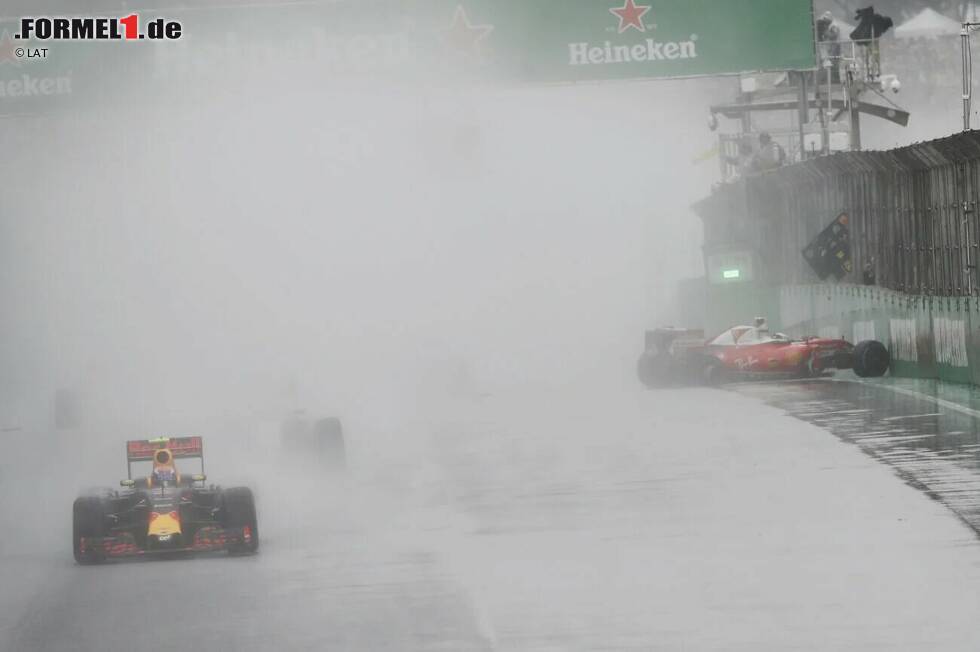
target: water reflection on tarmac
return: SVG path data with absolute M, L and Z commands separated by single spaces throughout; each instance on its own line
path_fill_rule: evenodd
M 889 378 L 859 381 L 847 373 L 837 377 L 800 382 L 743 384 L 729 387 L 743 395 L 760 399 L 768 404 L 785 410 L 793 416 L 826 429 L 843 440 L 856 444 L 861 450 L 893 468 L 905 481 L 946 505 L 976 532 L 980 533 L 980 390 L 971 386 L 950 384 L 932 380 Z

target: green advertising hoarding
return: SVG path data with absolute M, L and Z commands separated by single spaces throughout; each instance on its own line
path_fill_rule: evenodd
M 807 69 L 814 67 L 812 0 L 418 0 L 337 0 L 322 2 L 224 8 L 134 11 L 144 20 L 160 17 L 181 21 L 184 35 L 175 42 L 20 41 L 12 37 L 20 30 L 17 19 L 0 22 L 0 114 L 41 112 L 108 98 L 121 90 L 159 97 L 178 91 L 184 82 L 222 79 L 226 84 L 255 83 L 255 78 L 293 72 L 324 88 L 337 79 L 370 71 L 410 84 L 414 78 L 448 77 L 510 83 L 557 83 L 635 79 L 658 79 L 767 70 Z M 47 48 L 46 56 L 30 58 L 14 54 L 20 49 Z M 250 70 L 248 82 L 231 71 Z
M 496 47 L 499 59 L 512 66 L 522 80 L 534 82 L 564 82 L 630 79 L 654 79 L 729 74 L 748 71 L 809 69 L 815 66 L 812 6 L 810 0 L 538 0 L 522 3 L 520 21 L 499 3 L 487 3 L 485 22 L 496 23 L 487 39 L 488 47 Z M 479 18 L 481 5 L 474 3 L 473 14 Z

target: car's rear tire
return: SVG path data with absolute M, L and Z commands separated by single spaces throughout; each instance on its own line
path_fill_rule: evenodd
M 314 444 L 319 459 L 326 468 L 334 470 L 343 470 L 346 466 L 346 451 L 342 423 L 337 417 L 329 417 L 316 422 L 313 430 Z
M 890 355 L 883 343 L 875 340 L 865 340 L 855 345 L 853 353 L 853 369 L 855 374 L 860 377 L 879 377 L 885 374 L 890 365 Z
M 259 545 L 259 533 L 254 498 L 251 490 L 245 487 L 238 487 L 225 490 L 222 495 L 222 527 L 229 530 L 242 530 L 244 540 L 229 547 L 229 553 L 234 554 L 251 554 L 257 552 Z
M 645 387 L 653 389 L 663 387 L 668 384 L 670 375 L 670 360 L 665 354 L 656 354 L 644 352 L 637 361 L 637 375 L 639 380 Z
M 93 564 L 104 561 L 104 555 L 102 551 L 94 548 L 89 544 L 84 545 L 82 540 L 99 539 L 105 536 L 105 515 L 104 504 L 101 498 L 97 496 L 85 496 L 75 499 L 73 506 L 73 551 L 75 561 L 80 564 Z
M 704 385 L 713 387 L 731 381 L 730 374 L 721 361 L 709 356 L 702 367 L 702 381 Z

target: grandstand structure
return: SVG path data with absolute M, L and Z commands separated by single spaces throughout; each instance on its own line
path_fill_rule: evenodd
M 900 77 L 883 64 L 880 38 L 860 41 L 817 41 L 817 68 L 812 70 L 740 75 L 734 101 L 710 106 L 710 126 L 719 125 L 718 116 L 736 121 L 736 128 L 719 133 L 719 148 L 723 180 L 738 175 L 737 165 L 732 162 L 738 158 L 740 143 L 754 145 L 759 132 L 767 131 L 786 152 L 788 161 L 800 161 L 840 151 L 857 151 L 861 149 L 861 115 L 886 120 L 905 127 L 909 122 L 909 113 L 892 99 L 901 87 Z

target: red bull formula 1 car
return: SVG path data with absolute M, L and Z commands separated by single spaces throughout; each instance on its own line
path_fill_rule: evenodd
M 853 369 L 856 375 L 863 377 L 881 376 L 888 370 L 890 363 L 889 352 L 883 344 L 875 340 L 867 340 L 854 345 L 843 339 L 808 337 L 793 339 L 779 333 L 770 334 L 764 319 L 759 318 L 753 326 L 735 326 L 710 339 L 705 339 L 702 330 L 663 328 L 646 332 L 645 349 L 637 364 L 639 380 L 649 388 L 681 383 L 715 384 L 741 380 L 791 378 L 818 376 L 831 369 Z
M 205 486 L 202 437 L 165 437 L 156 439 L 127 441 L 127 479 L 120 481 L 122 490 L 109 490 L 76 498 L 73 507 L 73 544 L 75 560 L 80 563 L 97 563 L 113 558 L 165 553 L 225 551 L 235 554 L 255 553 L 258 549 L 259 539 L 255 506 L 251 491 L 244 487 L 223 489 L 213 485 Z M 200 471 L 192 476 L 178 471 L 176 460 L 195 457 L 200 463 Z M 150 463 L 149 475 L 133 478 L 133 463 Z

